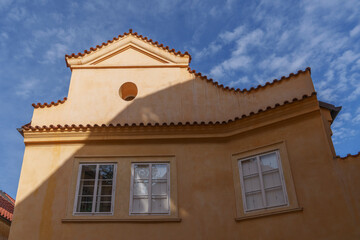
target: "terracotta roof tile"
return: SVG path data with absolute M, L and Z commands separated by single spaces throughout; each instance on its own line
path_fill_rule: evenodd
M 56 102 L 51 102 L 50 104 L 46 103 L 46 102 L 42 104 L 40 103 L 35 103 L 37 104 L 33 103 L 32 106 L 35 108 L 41 108 L 48 107 L 57 106 L 57 105 L 65 103 L 65 102 L 67 99 L 65 96 L 63 100 L 59 100 Z
M 176 55 L 185 56 L 185 55 L 189 56 L 189 62 L 191 62 L 191 56 L 187 51 L 183 53 L 174 49 L 170 49 L 170 47 L 168 46 L 164 46 L 163 44 L 159 44 L 158 42 L 148 38 L 135 32 L 134 33 L 132 29 L 129 29 L 129 31 L 124 33 L 123 34 L 113 38 L 112 40 L 108 40 L 107 42 L 103 42 L 101 45 L 97 45 L 95 48 L 91 47 L 90 50 L 86 50 L 82 53 L 76 53 L 78 54 L 73 53 L 69 55 L 65 55 L 65 58 L 76 58 L 84 56 L 103 47 L 103 46 L 107 46 L 108 44 L 118 40 L 128 35 L 131 35 L 154 45 L 160 48 Z
M 196 77 L 199 77 L 209 82 L 222 89 L 230 91 L 237 92 L 241 93 L 254 91 L 274 84 L 280 82 L 284 80 L 287 80 L 294 76 L 296 76 L 302 73 L 304 73 L 308 71 L 311 75 L 311 69 L 312 68 L 308 67 L 304 70 L 300 70 L 296 73 L 290 73 L 287 77 L 283 76 L 279 79 L 275 79 L 271 82 L 267 82 L 263 85 L 259 85 L 256 87 L 252 87 L 248 90 L 249 89 L 240 89 L 230 88 L 227 86 L 222 85 L 215 81 L 211 78 L 209 78 L 201 73 L 199 71 L 198 73 L 190 68 L 188 68 L 188 71 L 191 73 L 195 74 Z
M 53 129 L 54 130 L 58 129 L 59 130 L 85 129 L 91 128 L 114 127 L 134 127 L 169 126 L 185 126 L 208 125 L 213 125 L 228 124 L 250 116 L 258 114 L 282 106 L 303 100 L 304 99 L 309 98 L 313 96 L 316 96 L 316 92 L 314 92 L 310 95 L 305 95 L 300 99 L 295 98 L 289 101 L 284 101 L 282 104 L 278 103 L 273 106 L 268 106 L 265 108 L 259 109 L 255 112 L 251 112 L 247 114 L 242 114 L 244 115 L 225 121 L 215 121 L 203 122 L 205 121 L 199 122 L 196 121 L 192 122 L 180 122 L 174 123 L 176 122 L 164 123 L 146 123 L 148 124 L 143 123 L 135 124 L 137 123 L 114 124 L 92 124 L 94 125 L 88 124 L 81 124 L 77 125 L 73 124 L 57 125 L 53 125 L 45 126 L 47 125 L 39 126 L 33 126 L 29 124 L 22 126 L 22 129 L 26 131 L 44 131 Z
M 10 222 L 12 221 L 14 209 L 15 201 L 14 199 L 4 192 L 0 190 L 0 217 L 2 217 L 9 221 Z
M 354 155 L 351 154 L 347 154 L 345 157 L 335 156 L 339 159 L 344 160 L 351 157 L 353 158 L 360 157 L 360 152 L 356 153 L 358 154 L 352 154 Z

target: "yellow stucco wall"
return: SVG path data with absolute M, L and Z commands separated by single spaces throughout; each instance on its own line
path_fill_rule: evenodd
M 360 237 L 359 215 L 353 212 L 360 206 L 356 201 L 359 197 L 358 191 L 350 195 L 352 181 L 359 181 L 355 169 L 352 175 L 353 179 L 347 181 L 348 190 L 344 190 L 344 178 L 347 166 L 340 167 L 332 149 L 325 112 L 320 109 L 316 96 L 309 97 L 302 100 L 276 107 L 276 103 L 292 102 L 293 98 L 301 99 L 303 95 L 310 95 L 314 90 L 309 71 L 294 76 L 275 84 L 246 93 L 236 93 L 221 89 L 189 72 L 182 65 L 187 64 L 188 59 L 165 54 L 155 47 L 144 44 L 135 39 L 125 38 L 144 51 L 169 62 L 156 64 L 163 66 L 152 66 L 153 62 L 142 58 L 138 53 L 125 55 L 129 58 L 134 57 L 132 64 L 140 63 L 148 66 L 124 66 L 119 48 L 128 46 L 129 42 L 119 42 L 83 58 L 67 60 L 73 72 L 67 101 L 57 106 L 35 109 L 32 121 L 33 126 L 64 124 L 90 124 L 205 121 L 221 121 L 230 119 L 271 106 L 275 108 L 227 124 L 191 126 L 97 128 L 65 130 L 23 130 L 26 145 L 10 239 L 70 239 L 250 239 L 356 239 Z M 130 171 L 129 164 L 124 164 L 117 177 L 118 191 L 115 200 L 115 208 L 122 212 L 107 217 L 95 216 L 82 217 L 72 216 L 73 201 L 74 171 L 78 166 L 79 157 L 90 157 L 106 162 L 111 157 L 120 159 L 144 157 L 169 156 L 176 159 L 176 189 L 176 194 L 171 196 L 176 198 L 176 214 L 171 217 L 179 219 L 171 223 L 166 215 L 161 222 L 128 221 L 132 217 L 121 215 L 128 210 L 130 186 L 129 181 Z M 233 155 L 246 151 L 266 149 L 281 144 L 282 156 L 286 156 L 288 163 L 286 170 L 293 177 L 286 180 L 287 189 L 291 188 L 297 201 L 297 211 L 236 221 L 238 211 L 234 177 Z M 133 101 L 125 102 L 118 96 L 119 86 L 128 80 L 138 84 L 139 94 Z M 161 64 L 168 64 L 173 67 L 165 67 Z M 99 68 L 92 65 L 101 64 Z
M 10 229 L 10 224 L 5 222 L 4 220 L 0 219 L 0 240 L 7 240 L 9 235 Z

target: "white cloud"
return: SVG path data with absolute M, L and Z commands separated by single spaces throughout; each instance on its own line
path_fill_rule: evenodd
M 215 42 L 211 42 L 208 47 L 203 48 L 201 51 L 194 50 L 194 54 L 193 54 L 195 59 L 198 60 L 199 60 L 207 56 L 210 56 L 216 53 L 221 50 L 222 46 L 221 44 L 217 43 L 214 41 Z
M 245 28 L 243 25 L 241 25 L 237 27 L 232 31 L 225 31 L 224 33 L 220 33 L 219 38 L 225 42 L 226 43 L 227 43 L 231 42 L 235 40 L 244 32 Z
M 27 15 L 27 12 L 25 8 L 23 7 L 15 7 L 11 9 L 7 16 L 8 18 L 9 19 L 13 21 L 20 21 L 24 19 Z
M 350 32 L 350 36 L 353 37 L 359 34 L 360 32 L 360 24 L 358 25 L 351 30 Z
M 226 72 L 232 71 L 233 70 L 237 70 L 249 67 L 252 60 L 249 56 L 239 55 L 241 56 L 234 56 L 211 69 L 210 74 L 216 78 L 220 78 L 224 76 Z
M 354 120 L 353 118 L 354 123 L 360 123 L 360 113 L 358 113 L 354 118 Z
M 260 45 L 261 41 L 263 37 L 264 33 L 261 29 L 255 29 L 255 30 L 242 37 L 236 41 L 236 49 L 233 53 L 233 54 L 238 55 L 245 53 L 247 51 L 247 47 L 252 46 Z
M 9 6 L 12 2 L 14 0 L 0 0 L 0 10 L 4 9 Z
M 42 62 L 40 63 L 53 63 L 58 60 L 62 58 L 64 58 L 64 56 L 68 51 L 68 47 L 65 45 L 60 43 L 56 43 L 56 44 L 51 45 L 49 49 L 45 52 L 44 59 L 40 61 Z
M 6 40 L 10 37 L 9 36 L 6 32 L 2 32 L 0 35 L 1 39 L 0 40 Z
M 243 76 L 245 77 L 242 77 L 235 81 L 231 81 L 229 84 L 230 87 L 237 87 L 241 84 L 245 84 L 250 82 L 247 76 Z
M 24 98 L 28 98 L 33 91 L 40 85 L 40 81 L 38 79 L 28 78 L 30 79 L 23 80 L 16 86 L 15 93 L 16 95 L 21 97 Z

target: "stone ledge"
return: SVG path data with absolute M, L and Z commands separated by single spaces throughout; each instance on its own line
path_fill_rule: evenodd
M 294 208 L 283 210 L 281 210 L 274 212 L 263 213 L 246 216 L 240 217 L 235 218 L 235 221 L 242 221 L 257 218 L 265 217 L 273 215 L 283 214 L 288 213 L 304 211 L 302 207 L 296 207 L 298 208 Z
M 61 220 L 63 224 L 64 223 L 103 223 L 118 222 L 122 222 L 127 223 L 131 222 L 137 223 L 135 222 L 144 223 L 152 223 L 171 222 L 180 222 L 183 220 L 180 218 L 120 218 L 122 219 L 116 218 L 111 219 L 109 218 L 66 218 Z

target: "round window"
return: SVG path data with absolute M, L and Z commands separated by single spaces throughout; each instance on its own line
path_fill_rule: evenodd
M 127 82 L 123 84 L 122 84 L 119 90 L 119 94 L 122 99 L 126 101 L 130 101 L 134 99 L 137 96 L 138 92 L 137 86 L 133 83 L 131 82 Z

